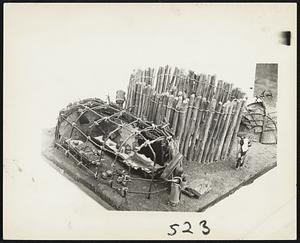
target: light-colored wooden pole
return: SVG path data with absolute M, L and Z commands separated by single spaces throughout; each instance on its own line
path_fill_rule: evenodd
M 134 114 L 136 115 L 138 114 L 139 102 L 140 95 L 141 89 L 141 84 L 142 83 L 138 82 L 136 84 L 136 90 L 135 101 Z
M 198 114 L 201 101 L 202 97 L 201 96 L 197 96 L 195 99 L 192 114 L 190 121 L 185 122 L 189 124 L 189 125 L 187 128 L 187 132 L 185 137 L 182 143 L 183 143 L 182 149 L 181 153 L 182 152 L 187 159 L 188 155 L 188 152 L 190 145 L 192 135 L 195 130 L 196 123 Z
M 165 92 L 169 92 L 170 90 L 171 83 L 171 79 L 172 77 L 171 76 L 172 68 L 169 66 L 167 74 L 167 79 Z
M 240 100 L 233 100 L 233 102 L 235 102 L 232 119 L 229 126 L 225 139 L 224 144 L 222 151 L 222 160 L 224 160 L 227 156 L 228 151 L 230 143 L 231 142 L 235 127 L 236 127 L 236 123 L 238 119 L 238 118 L 242 103 Z
M 141 93 L 139 103 L 138 117 L 142 118 L 142 113 L 144 105 L 145 97 L 145 92 L 146 92 L 145 88 L 145 84 L 143 81 L 141 84 Z
M 204 132 L 202 138 L 202 140 L 200 142 L 200 146 L 198 151 L 197 152 L 198 154 L 197 159 L 198 163 L 200 163 L 202 162 L 202 158 L 204 150 L 204 147 L 207 139 L 209 128 L 210 130 L 211 121 L 215 110 L 216 104 L 216 100 L 214 99 L 212 99 L 208 108 L 208 112 L 206 120 L 204 127 L 205 127 Z
M 172 95 L 168 95 L 168 100 L 167 105 L 166 116 L 165 114 L 166 122 L 169 122 L 167 123 L 171 124 L 170 121 L 171 112 L 174 99 L 174 96 Z
M 223 90 L 222 95 L 222 101 L 220 102 L 225 103 L 228 101 L 226 99 L 229 87 L 229 84 L 226 82 L 225 81 L 223 85 L 223 89 L 222 92 Z
M 201 163 L 211 162 L 208 159 L 208 155 L 210 151 L 211 147 L 212 139 L 213 141 L 213 136 L 217 127 L 218 122 L 220 117 L 220 113 L 222 108 L 222 103 L 220 102 L 218 102 L 216 108 L 216 109 L 213 116 L 211 128 L 209 131 L 208 137 L 206 142 L 205 145 Z
M 178 121 L 179 113 L 181 107 L 182 101 L 182 97 L 179 97 L 178 101 L 176 105 L 175 112 L 174 110 L 174 115 L 172 123 L 172 130 L 174 131 L 174 135 L 176 133 L 177 125 Z
M 160 86 L 161 84 L 160 79 L 161 81 L 162 67 L 159 67 L 156 77 L 155 89 L 156 93 L 159 93 Z
M 221 154 L 224 143 L 225 138 L 229 124 L 233 107 L 233 103 L 229 101 L 228 100 L 229 104 L 228 112 L 226 115 L 226 118 L 225 123 L 221 131 L 218 144 L 217 149 L 216 155 L 214 159 L 215 160 L 219 161 L 220 157 L 221 159 Z
M 144 108 L 142 112 L 143 116 L 143 119 L 147 120 L 148 114 L 149 99 L 151 90 L 150 80 L 149 83 L 146 87 L 145 97 Z
M 197 139 L 198 139 L 200 128 L 201 130 L 201 124 L 202 118 L 204 111 L 205 106 L 207 102 L 206 103 L 206 98 L 200 96 L 201 98 L 200 105 L 199 103 L 199 108 L 196 120 L 195 126 L 191 139 L 190 145 L 188 149 L 188 153 L 187 157 L 188 161 L 189 161 L 193 160 L 195 152 Z
M 167 66 L 163 67 L 162 66 L 162 71 L 161 76 L 162 74 L 161 79 L 160 83 L 161 81 L 161 83 L 159 91 L 160 94 L 164 92 L 165 87 L 166 75 L 167 70 Z
M 202 74 L 200 74 L 197 79 L 198 81 L 197 89 L 196 92 L 196 96 L 200 96 L 204 97 L 202 95 L 203 91 L 202 93 L 203 87 L 203 83 L 204 75 Z
M 131 89 L 130 98 L 130 103 L 129 107 L 133 107 L 135 103 L 136 89 L 136 75 L 134 72 L 133 77 L 130 89 Z M 134 112 L 134 108 L 131 108 L 130 111 L 133 112 Z
M 162 102 L 161 117 L 161 122 L 162 122 L 166 121 L 165 116 L 166 118 L 166 113 L 168 101 L 168 93 L 164 93 L 163 96 Z
M 182 103 L 180 109 L 178 121 L 176 132 L 176 137 L 178 138 L 178 142 L 181 143 L 182 137 L 183 131 L 184 133 L 184 128 L 187 111 L 189 100 L 190 99 L 184 99 Z
M 222 101 L 224 100 L 223 99 L 224 95 L 226 82 L 225 83 L 222 79 L 220 85 L 220 87 L 219 96 L 218 94 L 219 98 L 218 96 L 218 102 L 222 102 L 224 104 L 226 103 Z
M 217 102 L 221 102 L 219 100 L 220 92 L 221 82 L 223 81 L 219 80 L 218 80 L 216 89 L 215 96 L 214 96 Z
M 213 99 L 212 98 L 214 97 L 215 91 L 215 87 L 216 89 L 215 84 L 216 77 L 217 76 L 213 75 L 210 80 L 209 87 L 208 99 L 209 101 Z
M 240 108 L 236 124 L 235 126 L 233 135 L 229 146 L 229 150 L 227 156 L 232 152 L 232 150 L 234 142 L 235 141 L 239 130 L 242 117 L 244 109 L 246 104 L 246 100 L 244 98 L 242 101 L 241 99 L 241 103 L 242 103 Z
M 177 77 L 178 69 L 179 68 L 175 67 L 171 77 L 170 83 L 168 91 L 171 92 L 174 88 L 176 85 L 176 81 Z
M 213 162 L 215 154 L 216 154 L 218 139 L 219 136 L 222 131 L 223 123 L 225 123 L 225 118 L 223 117 L 227 117 L 225 115 L 228 111 L 228 103 L 224 104 L 223 103 L 220 116 L 218 120 L 217 126 L 214 132 L 211 144 L 208 155 L 206 161 L 211 162 Z
M 138 117 L 141 117 L 141 113 L 143 108 L 144 94 L 145 91 L 144 86 L 145 88 L 144 82 L 141 82 L 140 94 L 139 98 L 139 102 L 138 115 L 137 113 Z
M 191 98 L 190 96 L 187 112 L 187 113 L 184 126 L 183 133 L 182 142 L 180 144 L 180 151 L 183 151 L 184 143 L 187 134 L 189 129 L 190 129 L 190 121 L 193 109 L 195 96 L 194 93 L 192 96 L 191 94 Z
M 153 122 L 156 123 L 157 119 L 157 115 L 158 115 L 157 113 L 159 105 L 159 101 L 161 94 L 159 93 L 157 94 L 156 94 L 154 102 L 154 106 L 153 117 Z
M 173 128 L 172 125 L 173 127 L 173 121 L 176 108 L 177 102 L 178 104 L 179 97 L 175 96 L 177 97 L 174 97 L 171 110 L 169 122 L 170 122 L 170 127 Z
M 163 94 L 159 94 L 158 103 L 156 114 L 155 124 L 156 122 L 156 124 L 160 124 L 162 119 L 162 108 L 163 98 Z
M 154 122 L 155 120 L 156 105 L 157 97 L 157 92 L 154 92 L 152 96 L 151 103 L 151 111 L 149 115 L 150 115 L 149 121 Z
M 206 119 L 208 114 L 208 109 L 210 105 L 210 103 L 205 97 L 206 101 L 203 107 L 202 112 L 202 117 L 200 122 L 199 127 L 196 144 L 195 143 L 195 148 L 193 152 L 193 161 L 197 161 L 200 149 L 201 143 L 201 142 L 203 139 L 203 135 L 204 135 Z
M 203 92 L 202 96 L 206 98 L 207 101 L 209 101 L 207 96 L 209 87 L 209 81 L 208 81 L 210 77 L 210 75 L 205 75 L 204 84 L 203 82 L 204 86 L 203 88 Z

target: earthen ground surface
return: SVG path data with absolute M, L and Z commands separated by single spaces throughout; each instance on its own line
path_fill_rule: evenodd
M 42 152 L 47 162 L 65 176 L 71 181 L 76 184 L 91 197 L 98 202 L 104 207 L 109 210 L 149 211 L 170 211 L 193 212 L 201 212 L 233 193 L 241 187 L 251 183 L 257 178 L 276 166 L 276 145 L 266 145 L 254 142 L 247 155 L 245 166 L 235 171 L 236 151 L 236 146 L 230 157 L 226 161 L 203 165 L 192 162 L 188 163 L 184 161 L 184 170 L 188 180 L 188 184 L 193 188 L 195 188 L 205 181 L 211 185 L 211 190 L 197 199 L 192 198 L 182 195 L 180 203 L 176 208 L 168 204 L 169 191 L 163 191 L 156 194 L 152 194 L 150 199 L 147 199 L 147 194 L 141 194 L 129 193 L 125 199 L 117 192 L 109 186 L 96 179 L 82 168 L 77 165 L 72 158 L 66 157 L 62 150 L 54 149 L 54 129 L 48 129 L 43 131 Z M 149 182 L 136 180 L 134 183 L 130 183 L 129 190 L 147 192 L 149 187 Z M 159 184 L 155 184 L 151 190 L 158 190 L 163 188 L 167 185 Z M 112 162 L 112 158 L 107 156 L 105 159 L 108 164 Z M 134 177 L 140 177 L 136 173 Z

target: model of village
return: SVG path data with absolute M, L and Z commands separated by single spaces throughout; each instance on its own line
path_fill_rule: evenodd
M 156 69 L 136 70 L 130 76 L 127 90 L 115 90 L 115 96 L 105 100 L 98 98 L 89 98 L 69 103 L 59 114 L 56 127 L 45 132 L 43 143 L 43 154 L 52 166 L 78 186 L 108 210 L 186 211 L 201 212 L 234 192 L 241 187 L 250 183 L 260 176 L 276 166 L 277 123 L 276 118 L 277 80 L 257 76 L 253 84 L 255 97 L 247 97 L 245 92 L 231 83 L 216 79 L 215 75 L 203 74 L 167 66 Z

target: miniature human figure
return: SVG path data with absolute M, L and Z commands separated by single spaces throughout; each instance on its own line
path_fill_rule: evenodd
M 246 136 L 239 136 L 240 138 L 238 157 L 236 165 L 236 169 L 243 166 L 244 164 L 246 154 L 249 148 L 250 146 L 251 148 L 251 143 L 250 139 Z

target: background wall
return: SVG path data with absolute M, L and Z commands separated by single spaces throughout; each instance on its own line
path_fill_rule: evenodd
M 4 19 L 4 137 L 4 232 L 6 237 L 20 238 L 55 237 L 109 237 L 107 229 L 112 216 L 108 217 L 103 221 L 103 209 L 45 163 L 40 156 L 41 129 L 55 126 L 59 110 L 70 102 L 80 98 L 93 97 L 105 98 L 108 93 L 113 98 L 117 89 L 125 89 L 131 72 L 136 68 L 156 67 L 167 64 L 206 73 L 216 74 L 218 78 L 232 82 L 252 96 L 250 89 L 254 84 L 256 63 L 279 63 L 279 69 L 279 111 L 289 114 L 289 128 L 294 127 L 295 67 L 296 5 L 289 4 L 225 4 L 146 4 L 58 4 L 5 4 Z M 282 225 L 266 227 L 267 231 L 256 233 L 260 235 L 275 235 L 274 231 L 282 237 L 294 235 L 294 221 L 295 177 L 282 177 L 283 185 L 279 175 L 282 171 L 291 173 L 295 169 L 294 156 L 290 164 L 283 170 L 276 169 L 246 188 L 242 189 L 210 210 L 211 223 L 216 231 L 211 237 L 236 238 L 250 237 L 249 233 L 260 222 L 270 215 L 285 203 L 278 199 L 278 195 L 288 201 L 290 210 L 276 217 L 287 219 L 282 223 L 287 227 L 282 234 Z M 279 32 L 287 29 L 292 31 L 292 47 L 281 45 Z M 167 237 L 169 217 L 165 217 L 165 224 L 154 229 Z M 293 156 L 294 145 L 279 143 L 278 147 Z M 290 139 L 294 138 L 284 126 L 280 125 L 279 140 L 283 141 L 282 134 L 289 134 Z M 123 231 L 122 227 L 116 237 L 136 236 L 133 232 Z M 137 227 L 148 227 L 148 219 L 155 218 L 156 213 L 148 216 Z M 161 237 L 150 232 L 143 235 L 152 238 Z M 134 225 L 136 221 L 130 220 L 122 223 Z M 135 218 L 134 214 L 127 215 L 128 220 Z M 284 198 L 278 192 L 287 194 Z M 263 214 L 254 214 L 257 210 Z M 243 221 L 248 216 L 248 223 Z M 195 220 L 200 217 L 194 214 Z M 279 155 L 279 161 L 284 158 Z M 235 211 L 230 215 L 225 213 Z M 233 232 L 235 226 L 238 230 Z
M 262 94 L 262 92 L 266 91 L 272 94 L 271 98 L 266 97 L 264 100 L 267 106 L 276 107 L 277 95 L 278 91 L 277 87 L 278 77 L 278 64 L 272 64 L 268 63 L 270 64 L 257 64 L 256 67 L 255 81 L 254 88 L 254 95 L 258 96 Z

